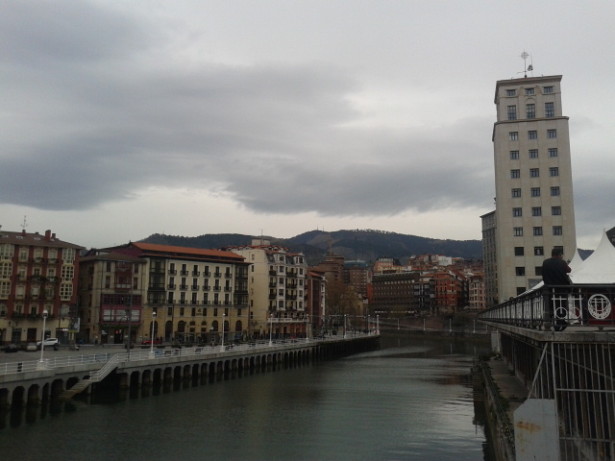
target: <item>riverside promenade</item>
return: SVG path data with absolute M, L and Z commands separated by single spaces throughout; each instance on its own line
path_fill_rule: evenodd
M 285 366 L 316 361 L 373 349 L 379 346 L 380 335 L 354 332 L 347 335 L 332 336 L 320 339 L 306 338 L 271 342 L 266 340 L 252 343 L 174 348 L 133 349 L 129 351 L 113 349 L 98 349 L 92 353 L 82 353 L 74 351 L 64 354 L 57 353 L 37 360 L 5 361 L 0 364 L 0 406 L 5 408 L 39 404 L 55 400 L 66 400 L 82 392 L 94 392 L 102 385 L 126 388 L 137 386 L 168 385 L 180 381 L 226 376 L 237 371 L 262 371 L 280 365 Z M 4 360 L 11 354 L 5 354 Z

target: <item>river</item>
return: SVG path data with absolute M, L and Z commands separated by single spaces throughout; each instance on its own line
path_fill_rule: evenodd
M 336 360 L 244 376 L 232 379 L 98 404 L 73 401 L 60 411 L 40 410 L 5 414 L 0 419 L 0 453 L 5 460 L 128 460 L 308 460 L 375 460 L 470 461 L 489 460 L 481 406 L 474 403 L 470 370 L 473 358 L 487 347 L 461 341 L 384 336 L 381 349 Z

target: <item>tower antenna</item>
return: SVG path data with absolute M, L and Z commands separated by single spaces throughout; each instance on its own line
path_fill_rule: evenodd
M 525 78 L 527 78 L 527 73 L 528 71 L 532 72 L 533 70 L 532 58 L 530 54 L 529 54 L 525 51 L 524 50 L 520 56 L 524 61 L 524 70 L 518 73 L 523 73 Z M 530 58 L 530 62 L 529 66 L 527 63 L 527 59 Z
M 23 231 L 25 231 L 27 226 L 27 217 L 25 214 L 24 217 L 23 222 L 21 226 Z

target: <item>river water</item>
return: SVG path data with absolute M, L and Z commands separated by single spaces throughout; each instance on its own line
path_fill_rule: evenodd
M 251 375 L 112 402 L 96 404 L 74 401 L 60 411 L 41 411 L 4 415 L 0 421 L 0 458 L 8 460 L 170 460 L 351 460 L 490 461 L 480 407 L 474 403 L 470 372 L 473 358 L 486 347 L 460 341 L 415 339 L 384 336 L 381 350 L 351 356 L 341 359 Z

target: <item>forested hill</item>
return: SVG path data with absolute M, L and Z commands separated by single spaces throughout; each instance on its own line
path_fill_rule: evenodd
M 331 232 L 314 230 L 286 239 L 264 236 L 273 243 L 288 248 L 292 251 L 303 252 L 311 266 L 318 264 L 329 250 L 336 254 L 344 256 L 346 260 L 364 260 L 371 263 L 380 257 L 397 258 L 403 265 L 412 255 L 434 254 L 471 259 L 482 259 L 482 246 L 480 240 L 442 240 L 390 232 L 371 230 L 342 230 Z M 231 246 L 250 244 L 254 236 L 241 234 L 206 234 L 195 237 L 174 236 L 161 234 L 154 234 L 142 240 L 143 242 L 199 248 L 220 248 Z

